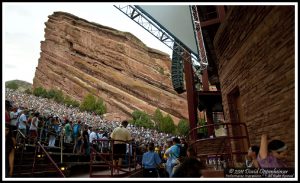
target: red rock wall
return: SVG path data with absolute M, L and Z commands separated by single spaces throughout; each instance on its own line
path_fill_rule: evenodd
M 129 118 L 133 110 L 137 109 L 145 111 L 150 114 L 154 112 L 156 108 L 160 108 L 163 113 L 169 113 L 176 123 L 183 118 L 188 119 L 186 95 L 179 95 L 173 90 L 171 81 L 170 70 L 171 62 L 170 57 L 166 54 L 157 50 L 148 47 L 133 35 L 127 32 L 123 32 L 81 19 L 73 15 L 62 12 L 55 12 L 45 24 L 45 41 L 41 41 L 41 54 L 34 78 L 33 85 L 35 87 L 41 86 L 48 89 L 52 88 L 56 88 L 61 90 L 65 93 L 78 100 L 82 100 L 87 93 L 91 93 L 95 95 L 103 98 L 108 108 L 108 113 L 115 113 L 122 118 Z

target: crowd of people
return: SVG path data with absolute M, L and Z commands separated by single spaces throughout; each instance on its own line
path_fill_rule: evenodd
M 66 140 L 67 142 L 76 140 L 71 138 L 69 132 L 75 125 L 79 123 L 83 126 L 87 126 L 88 130 L 98 130 L 102 133 L 106 133 L 108 137 L 111 132 L 117 127 L 121 125 L 121 121 L 111 121 L 107 120 L 102 117 L 91 112 L 80 111 L 78 107 L 68 107 L 64 104 L 60 104 L 50 99 L 38 97 L 21 92 L 9 89 L 6 89 L 5 98 L 12 103 L 12 108 L 10 112 L 10 124 L 14 130 L 18 127 L 24 134 L 37 135 L 30 131 L 36 131 L 37 127 L 40 131 L 44 121 L 44 127 L 52 126 L 48 124 L 53 123 L 54 130 L 58 135 L 61 131 L 63 125 L 65 127 L 70 125 L 71 127 L 67 127 L 65 132 L 68 136 Z M 154 129 L 148 129 L 141 127 L 137 127 L 129 123 L 127 127 L 128 128 L 134 140 L 142 144 L 147 144 L 150 142 L 156 142 L 155 145 L 163 146 L 167 139 L 174 135 L 160 132 Z M 45 135 L 45 133 L 52 130 L 48 129 L 38 134 L 40 135 Z M 36 122 L 31 123 L 32 118 Z M 53 146 L 53 143 L 49 144 Z
M 5 97 L 7 105 L 5 109 L 5 118 L 6 126 L 10 128 L 11 136 L 17 140 L 21 138 L 17 136 L 17 132 L 26 138 L 26 143 L 33 144 L 39 140 L 44 145 L 51 147 L 57 147 L 61 145 L 61 136 L 63 139 L 63 144 L 74 144 L 73 153 L 89 155 L 91 150 L 90 145 L 98 151 L 106 152 L 112 149 L 111 144 L 100 143 L 96 143 L 95 140 L 121 140 L 115 137 L 121 132 L 114 133 L 115 130 L 122 126 L 122 121 L 109 121 L 100 116 L 93 113 L 80 111 L 78 107 L 67 107 L 66 105 L 57 103 L 55 101 L 45 98 L 38 97 L 18 91 L 6 88 L 5 93 Z M 141 127 L 137 127 L 131 124 L 127 124 L 125 128 L 127 129 L 130 134 L 130 138 L 134 141 L 134 143 L 139 145 L 139 155 L 146 151 L 146 146 L 151 142 L 155 142 L 155 146 L 163 152 L 166 145 L 166 141 L 174 135 L 160 132 L 154 129 L 148 129 Z M 116 165 L 120 165 L 121 161 L 116 158 Z M 126 153 L 129 153 L 128 146 L 126 148 Z
M 13 162 L 14 144 L 16 144 L 16 130 L 18 129 L 25 137 L 29 137 L 27 142 L 33 144 L 38 140 L 51 147 L 59 146 L 61 136 L 64 143 L 74 144 L 73 153 L 83 154 L 88 156 L 91 151 L 91 147 L 95 150 L 103 152 L 107 152 L 114 149 L 113 163 L 115 172 L 118 174 L 123 161 L 124 154 L 132 154 L 132 150 L 128 145 L 128 141 L 138 145 L 138 154 L 137 161 L 143 168 L 143 177 L 202 177 L 202 171 L 206 165 L 198 158 L 194 149 L 188 145 L 183 138 L 179 138 L 172 135 L 159 132 L 153 129 L 146 129 L 142 127 L 136 127 L 126 121 L 109 121 L 104 119 L 100 116 L 87 112 L 81 112 L 78 108 L 68 107 L 63 104 L 59 104 L 49 99 L 38 97 L 17 91 L 6 89 L 5 117 L 6 127 L 6 176 L 12 176 L 13 168 Z M 254 145 L 250 147 L 245 159 L 245 168 L 277 168 L 288 167 L 284 161 L 287 157 L 287 147 L 285 143 L 279 140 L 272 140 L 268 144 L 267 135 L 263 134 L 261 138 L 261 142 L 260 146 Z M 104 142 L 110 140 L 114 140 L 113 146 Z

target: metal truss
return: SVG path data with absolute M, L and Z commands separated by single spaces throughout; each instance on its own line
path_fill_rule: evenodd
M 187 48 L 183 47 L 182 44 L 171 36 L 164 30 L 153 21 L 145 15 L 137 8 L 135 6 L 129 5 L 114 5 L 114 6 L 127 16 L 146 30 L 171 49 L 176 52 L 177 52 L 178 55 L 182 55 L 183 52 L 178 52 L 179 49 L 174 50 L 174 46 L 175 44 L 180 47 L 181 47 L 182 50 L 187 50 Z M 195 68 L 195 62 L 198 62 L 200 65 L 200 69 L 204 70 L 207 66 L 207 61 L 205 60 L 204 62 L 199 62 L 199 58 L 195 55 L 191 53 L 191 60 L 185 60 L 189 62 L 190 62 L 194 69 L 195 70 L 199 70 Z M 199 24 L 201 23 L 198 20 Z M 205 53 L 205 57 L 206 59 L 206 55 Z M 201 35 L 202 37 L 202 32 Z
M 193 19 L 195 35 L 197 36 L 197 42 L 199 51 L 200 63 L 200 70 L 205 70 L 207 68 L 208 64 L 208 62 L 205 47 L 202 32 L 199 16 L 196 5 L 192 5 L 191 8 L 192 15 Z

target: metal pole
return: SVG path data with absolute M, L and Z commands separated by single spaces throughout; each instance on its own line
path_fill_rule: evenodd
M 61 147 L 61 163 L 63 163 L 63 134 L 61 130 L 60 141 L 62 142 L 60 143 Z

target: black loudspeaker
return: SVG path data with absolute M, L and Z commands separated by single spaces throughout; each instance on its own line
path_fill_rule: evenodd
M 183 58 L 182 60 L 183 49 L 175 43 L 174 42 L 172 57 L 171 74 L 173 89 L 179 94 L 183 93 L 185 90 L 184 91 L 183 73 Z

